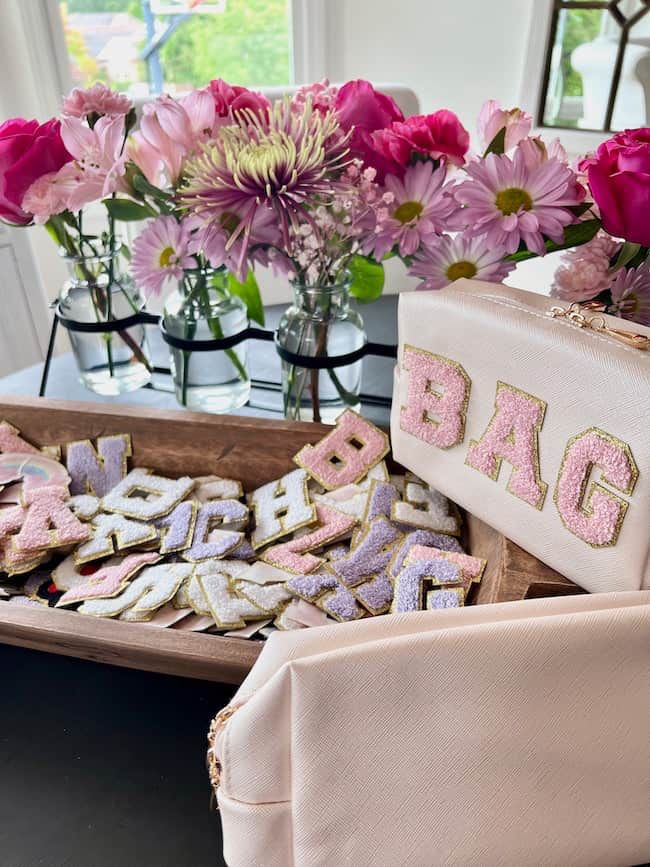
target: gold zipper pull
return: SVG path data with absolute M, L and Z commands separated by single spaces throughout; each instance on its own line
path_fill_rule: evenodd
M 229 705 L 220 711 L 211 722 L 208 734 L 208 748 L 206 758 L 206 763 L 209 777 L 212 788 L 211 807 L 218 812 L 218 806 L 217 793 L 220 786 L 222 773 L 222 765 L 216 754 L 216 740 L 219 733 L 224 727 L 228 721 L 240 706 L 236 704 L 234 705 Z
M 550 308 L 546 314 L 552 318 L 566 318 L 573 324 L 580 328 L 587 328 L 607 335 L 618 341 L 642 351 L 650 351 L 650 337 L 640 334 L 621 329 L 610 328 L 602 315 L 589 316 L 585 313 L 597 310 L 601 313 L 605 311 L 605 305 L 592 302 L 583 306 L 574 301 L 568 308 L 557 305 Z

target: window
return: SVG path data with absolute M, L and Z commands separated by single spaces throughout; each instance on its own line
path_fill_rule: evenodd
M 600 2 L 596 0 L 553 0 L 537 121 L 540 126 L 580 129 L 603 133 L 648 124 L 650 112 L 650 0 L 612 0 Z
M 290 0 L 60 0 L 59 6 L 69 58 L 71 79 L 76 86 L 87 86 L 99 79 L 135 97 L 144 97 L 165 91 L 180 93 L 205 84 L 216 76 L 241 85 L 286 85 L 293 81 Z

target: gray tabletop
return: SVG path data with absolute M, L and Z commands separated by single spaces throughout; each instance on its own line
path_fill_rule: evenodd
M 170 377 L 155 373 L 152 381 L 153 387 L 114 397 L 101 396 L 87 390 L 79 381 L 74 360 L 71 353 L 67 352 L 52 359 L 45 397 L 67 400 L 136 404 L 153 408 L 180 408 L 171 390 Z M 280 361 L 272 343 L 253 341 L 250 345 L 249 369 L 252 379 L 273 383 L 277 386 L 265 389 L 253 387 L 249 404 L 238 410 L 238 414 L 280 418 L 282 411 L 280 390 Z M 388 407 L 378 405 L 371 399 L 379 397 L 389 398 L 392 390 L 392 371 L 394 363 L 392 359 L 368 356 L 363 361 L 362 392 L 370 398 L 363 406 L 363 414 L 375 423 L 388 424 Z M 397 296 L 387 296 L 372 304 L 357 306 L 364 319 L 369 341 L 394 344 L 397 340 Z M 0 379 L 0 394 L 30 396 L 38 396 L 43 366 L 38 364 Z M 167 348 L 160 337 L 156 326 L 148 326 L 148 339 L 156 366 L 168 366 Z M 266 309 L 266 327 L 274 329 L 285 306 L 273 306 Z
M 0 860 L 2 867 L 177 867 L 215 867 L 222 864 L 219 818 L 209 811 L 209 789 L 204 761 L 207 729 L 212 716 L 231 699 L 232 687 L 125 669 L 0 645 L 2 696 L 0 703 Z M 57 399 L 106 401 L 167 408 L 178 406 L 169 392 L 146 389 L 116 398 L 104 398 L 88 392 L 79 384 L 71 355 L 65 354 L 54 359 L 46 395 Z M 392 297 L 362 308 L 371 341 L 396 343 L 396 299 Z M 363 391 L 372 395 L 390 396 L 393 361 L 381 358 L 365 358 Z M 36 397 L 43 368 L 39 365 L 0 379 L 0 393 Z M 272 344 L 257 344 L 252 353 L 252 376 L 279 382 L 280 366 Z M 280 394 L 256 390 L 243 413 L 280 417 Z M 387 409 L 364 405 L 364 413 L 378 422 L 387 422 Z M 269 308 L 267 326 L 274 327 L 283 308 Z

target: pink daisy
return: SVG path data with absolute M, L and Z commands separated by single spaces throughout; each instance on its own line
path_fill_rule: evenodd
M 490 246 L 484 237 L 460 235 L 453 237 L 443 234 L 431 246 L 423 248 L 416 256 L 408 274 L 424 279 L 417 289 L 435 290 L 440 289 L 460 278 L 473 278 L 497 283 L 502 282 L 515 267 L 514 263 L 503 261 L 506 252 L 504 248 Z
M 628 269 L 622 268 L 615 274 L 611 284 L 612 305 L 608 312 L 614 312 L 621 317 L 650 327 L 650 262 L 646 261 L 637 267 Z
M 259 207 L 253 217 L 247 255 L 242 257 L 243 240 L 239 237 L 233 246 L 229 246 L 228 242 L 231 235 L 235 232 L 241 221 L 241 216 L 234 212 L 224 212 L 219 222 L 215 221 L 204 223 L 197 217 L 189 217 L 186 222 L 193 228 L 199 228 L 190 243 L 189 252 L 194 253 L 202 253 L 213 268 L 227 267 L 241 282 L 245 280 L 251 263 L 257 261 L 266 265 L 268 257 L 258 255 L 269 248 L 280 246 L 282 239 L 274 211 L 267 207 Z
M 394 175 L 387 175 L 385 181 L 385 193 L 376 211 L 377 221 L 374 239 L 371 235 L 365 246 L 367 252 L 373 251 L 378 262 L 397 244 L 400 256 L 412 256 L 419 248 L 435 239 L 436 234 L 449 227 L 449 218 L 458 211 L 458 207 L 445 184 L 446 168 L 443 164 L 436 169 L 431 161 L 417 163 L 407 168 L 402 181 Z
M 178 280 L 182 279 L 185 270 L 197 267 L 197 260 L 190 254 L 191 228 L 187 222 L 178 222 L 174 217 L 166 215 L 155 219 L 137 237 L 133 245 L 132 272 L 137 285 L 147 297 L 151 295 L 160 295 L 166 282 L 171 279 Z
M 569 167 L 556 159 L 549 159 L 530 166 L 520 148 L 512 156 L 489 154 L 485 160 L 471 162 L 465 167 L 469 178 L 456 186 L 454 193 L 458 202 L 464 206 L 460 215 L 466 227 L 476 234 L 484 234 L 490 246 L 504 246 L 508 253 L 514 253 L 523 241 L 529 251 L 545 255 L 545 236 L 558 243 L 563 240 L 565 226 L 577 221 L 569 208 L 580 203 L 586 192 L 576 182 L 576 175 Z

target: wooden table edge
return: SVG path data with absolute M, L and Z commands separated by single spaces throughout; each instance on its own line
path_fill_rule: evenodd
M 108 620 L 52 609 L 7 603 L 3 603 L 0 621 L 0 643 L 124 667 L 230 684 L 240 684 L 250 670 L 261 650 L 261 643 L 245 639 L 231 638 Z

